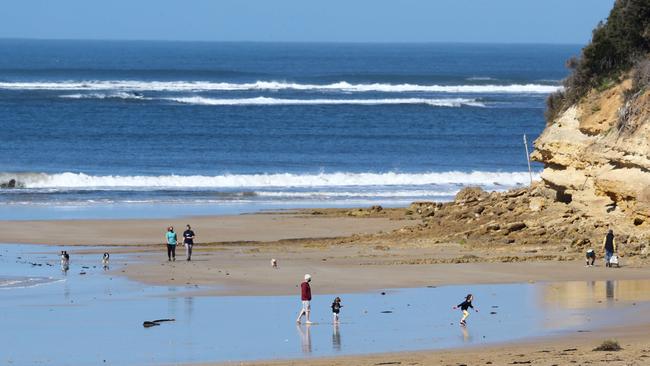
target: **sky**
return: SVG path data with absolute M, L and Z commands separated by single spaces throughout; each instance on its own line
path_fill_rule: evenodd
M 271 0 L 21 0 L 17 1 L 3 1 L 0 13 L 0 38 L 83 39 L 140 40 L 337 42 L 470 42 L 493 43 L 555 43 L 584 44 L 590 39 L 591 31 L 599 21 L 605 19 L 615 0 Z

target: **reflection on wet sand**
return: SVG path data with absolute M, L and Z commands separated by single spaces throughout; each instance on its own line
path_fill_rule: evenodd
M 621 280 L 619 281 L 610 280 L 606 281 L 568 282 L 547 284 L 542 287 L 541 305 L 545 307 L 557 307 L 571 309 L 581 309 L 599 307 L 608 307 L 612 305 L 612 302 L 635 302 L 650 301 L 650 280 Z
M 334 351 L 341 351 L 341 337 L 340 333 L 339 324 L 336 322 L 333 326 L 332 342 L 332 346 Z
M 464 342 L 471 342 L 472 338 L 471 335 L 468 330 L 467 327 L 461 326 L 460 329 L 461 329 L 462 337 Z
M 297 329 L 300 337 L 301 343 L 301 348 L 303 353 L 308 354 L 312 352 L 311 334 L 310 331 L 311 326 L 309 325 L 305 325 L 304 328 L 298 324 Z

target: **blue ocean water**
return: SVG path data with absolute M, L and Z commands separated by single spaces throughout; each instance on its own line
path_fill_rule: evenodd
M 400 204 L 419 199 L 448 199 L 465 185 L 479 185 L 489 189 L 504 189 L 529 182 L 522 135 L 534 140 L 544 128 L 544 99 L 566 74 L 563 61 L 579 51 L 579 46 L 553 45 L 212 43 L 0 40 L 0 134 L 1 144 L 0 183 L 16 180 L 17 188 L 0 189 L 0 206 L 14 205 L 183 204 L 265 203 L 275 206 L 316 205 L 349 205 L 363 203 Z

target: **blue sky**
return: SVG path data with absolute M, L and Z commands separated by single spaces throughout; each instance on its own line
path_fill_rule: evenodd
M 594 26 L 607 15 L 615 0 L 320 0 L 33 0 L 3 1 L 0 13 L 0 38 L 106 39 L 147 40 L 237 41 L 364 42 L 494 42 L 517 43 L 567 43 L 578 44 L 587 42 Z

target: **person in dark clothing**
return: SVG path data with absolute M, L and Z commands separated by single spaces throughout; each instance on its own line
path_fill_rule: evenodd
M 311 275 L 305 274 L 304 278 L 304 282 L 301 283 L 301 292 L 302 308 L 299 314 L 296 322 L 300 325 L 303 315 L 306 316 L 306 324 L 308 325 L 313 323 L 310 320 L 310 302 L 312 297 L 311 292 L 310 284 L 311 279 Z
M 586 253 L 586 266 L 594 266 L 594 263 L 596 258 L 596 254 L 594 250 L 595 249 L 588 249 Z
M 341 303 L 341 299 L 338 297 L 336 297 L 333 302 L 331 306 L 333 314 L 333 321 L 335 324 L 339 323 L 339 316 L 340 310 L 342 306 Z
M 452 308 L 455 309 L 461 308 L 463 315 L 460 322 L 461 325 L 464 326 L 466 325 L 466 320 L 469 315 L 468 309 L 471 308 L 478 312 L 478 309 L 475 309 L 472 304 L 473 296 L 472 294 L 468 294 L 463 302 Z
M 183 234 L 185 249 L 186 247 L 186 253 L 187 261 L 191 261 L 192 250 L 194 242 L 195 237 L 195 233 L 191 230 L 191 226 L 188 224 L 186 227 L 186 229 Z
M 617 250 L 617 248 L 614 236 L 612 229 L 609 229 L 603 241 L 603 250 L 605 253 L 605 261 L 606 267 L 611 267 L 610 261 L 612 257 Z

